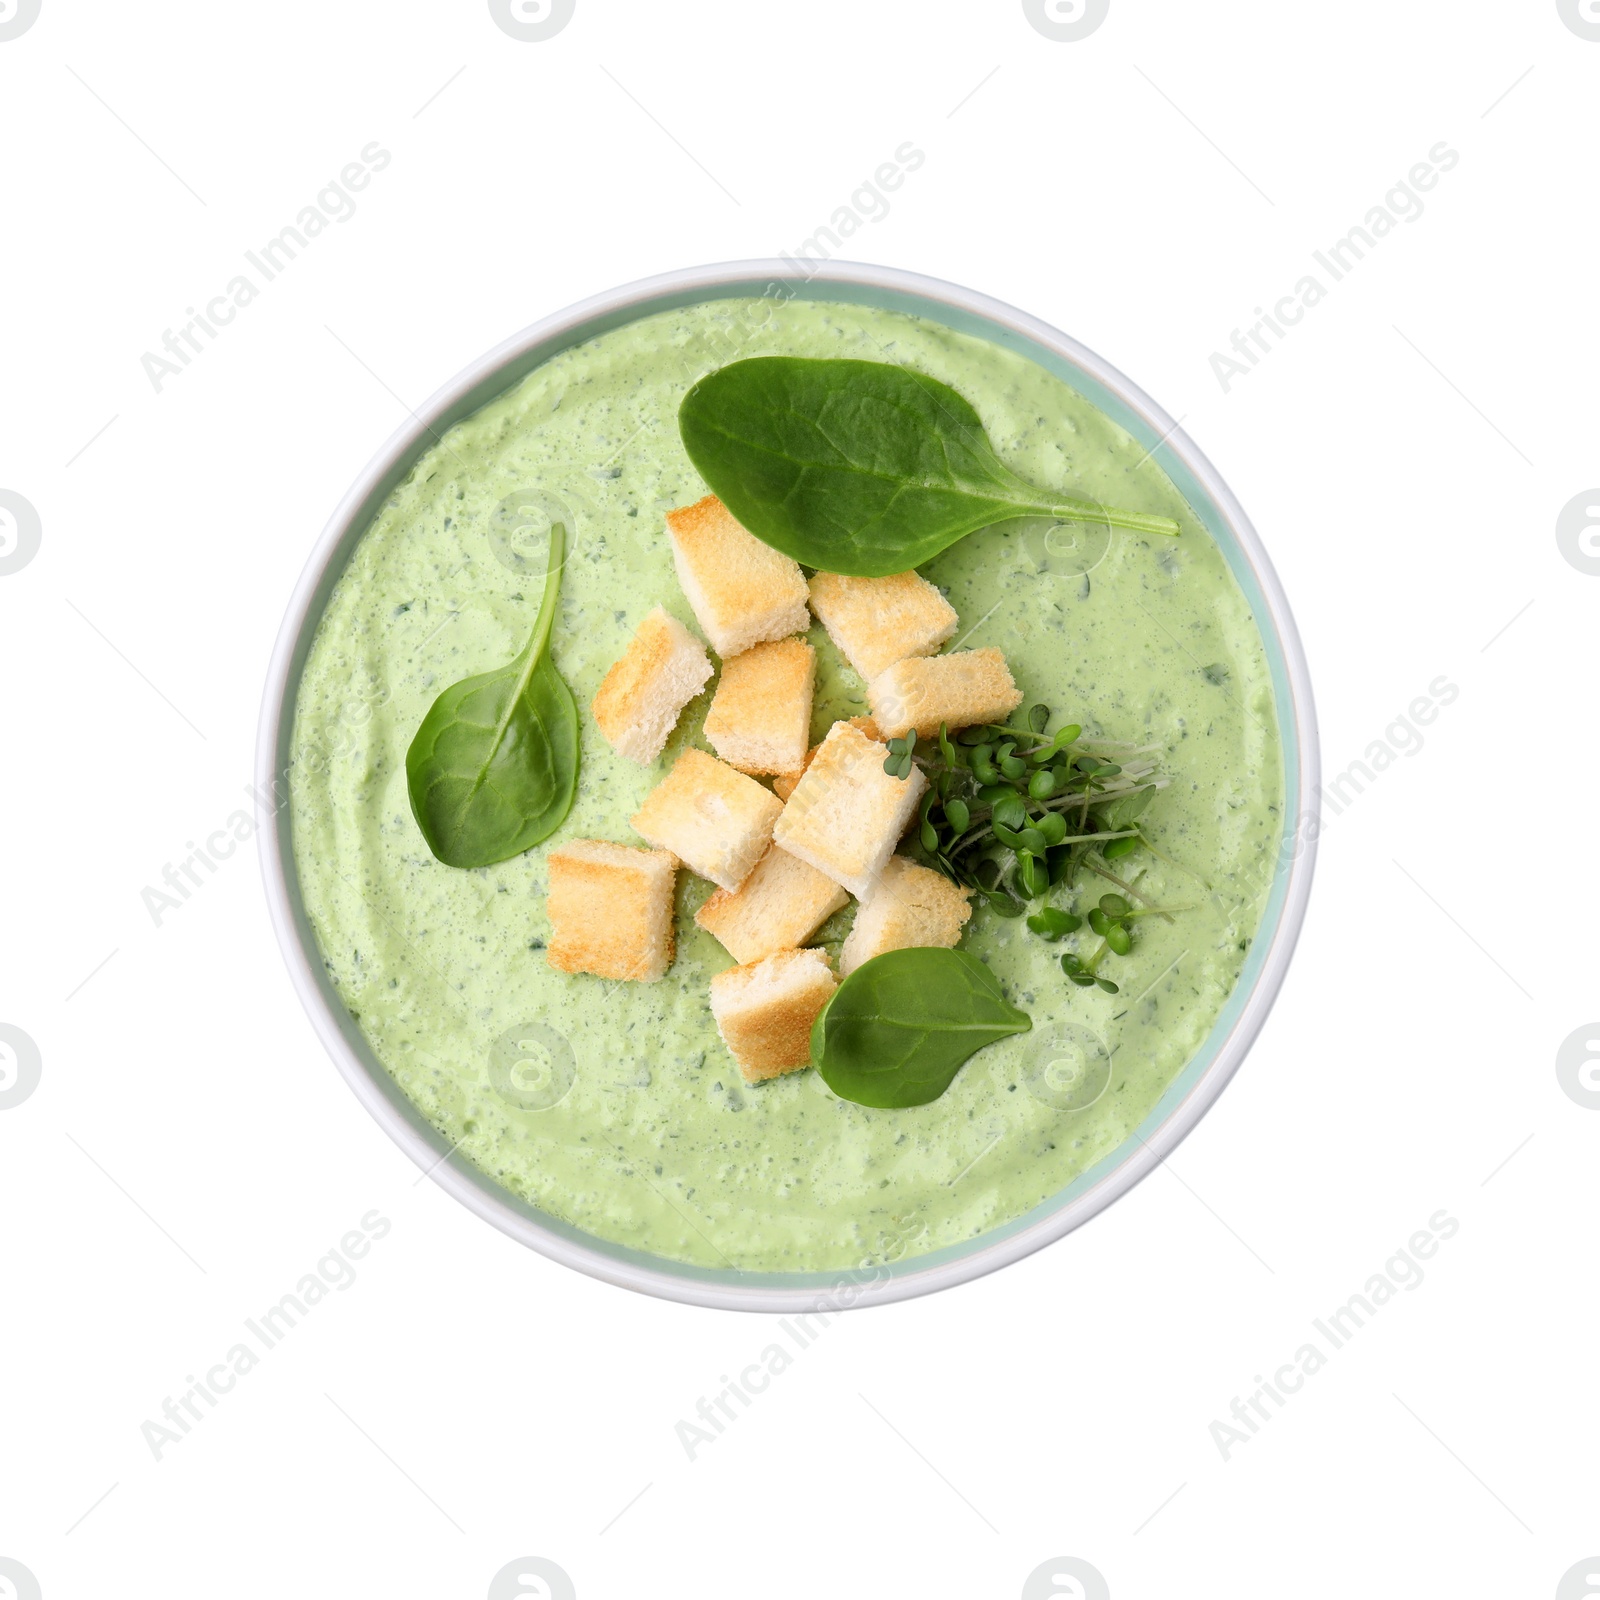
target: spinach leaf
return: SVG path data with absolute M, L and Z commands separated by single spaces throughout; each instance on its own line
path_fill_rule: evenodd
M 969 1057 L 988 1043 L 1032 1029 L 1029 1016 L 1008 1003 L 987 967 L 966 952 L 938 947 L 889 951 L 863 964 L 844 980 L 816 1020 L 811 1037 L 812 1063 L 833 1091 L 845 1099 L 873 1108 L 901 1108 L 929 1103 L 943 1093 Z
M 560 522 L 551 527 L 545 586 L 538 616 L 526 647 L 509 666 L 460 681 L 440 694 L 421 723 L 405 759 L 412 812 L 432 853 L 447 865 L 462 868 L 485 866 L 519 854 L 550 835 L 566 817 L 574 800 L 579 761 L 579 718 L 572 695 L 550 660 L 548 651 L 564 561 L 566 530 Z
M 954 389 L 905 367 L 857 360 L 762 357 L 735 362 L 709 374 L 691 388 L 679 408 L 680 433 L 689 457 L 708 485 L 753 535 L 804 564 L 845 575 L 884 576 L 915 568 L 974 530 L 1017 518 L 1037 516 L 1104 523 L 1145 533 L 1178 534 L 1177 524 L 1163 517 L 1111 510 L 1032 485 L 1002 464 L 975 409 Z

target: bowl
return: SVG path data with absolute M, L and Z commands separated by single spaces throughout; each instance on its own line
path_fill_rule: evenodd
M 290 837 L 290 808 L 281 802 L 259 841 L 270 915 L 296 990 L 335 1065 L 369 1113 L 427 1175 L 477 1215 L 549 1258 L 621 1287 L 691 1304 L 754 1311 L 834 1310 L 906 1299 L 980 1277 L 1059 1239 L 1100 1212 L 1154 1169 L 1192 1130 L 1238 1070 L 1276 998 L 1297 941 L 1313 876 L 1317 826 L 1309 805 L 1320 773 L 1315 716 L 1307 666 L 1291 613 L 1269 558 L 1239 503 L 1198 448 L 1166 413 L 1121 373 L 1075 340 L 1030 315 L 974 291 L 894 268 L 841 262 L 757 260 L 677 270 L 585 300 L 527 328 L 471 364 L 412 414 L 365 468 L 334 512 L 306 565 L 284 619 L 268 673 L 257 750 L 257 777 L 264 793 L 285 796 L 293 713 L 302 669 L 330 590 L 376 511 L 436 437 L 559 351 L 638 318 L 697 302 L 772 293 L 905 311 L 1020 352 L 1079 390 L 1145 446 L 1185 497 L 1219 546 L 1252 609 L 1270 666 L 1284 763 L 1284 820 L 1261 925 L 1237 983 L 1206 1040 L 1139 1126 L 1118 1148 L 1031 1212 L 968 1241 L 899 1260 L 875 1260 L 844 1272 L 748 1272 L 687 1265 L 602 1240 L 533 1208 L 459 1156 L 391 1080 L 329 982 L 301 901 Z

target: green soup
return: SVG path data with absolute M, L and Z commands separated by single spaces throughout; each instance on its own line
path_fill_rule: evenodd
M 714 302 L 643 318 L 560 354 L 450 431 L 420 461 L 366 530 L 330 597 L 297 692 L 290 778 L 293 849 L 304 900 L 329 976 L 387 1071 L 434 1125 L 487 1175 L 540 1210 L 601 1238 L 686 1263 L 767 1271 L 823 1271 L 852 1266 L 893 1240 L 914 1255 L 967 1240 L 1027 1212 L 1118 1147 L 1204 1041 L 1237 978 L 1259 920 L 1279 830 L 1283 773 L 1268 666 L 1251 610 L 1208 532 L 1142 447 L 1076 391 L 1018 354 L 934 323 L 886 311 L 800 300 Z M 1026 695 L 1100 738 L 1155 745 L 1169 783 L 1146 812 L 1147 832 L 1170 862 L 1141 851 L 1118 867 L 1173 918 L 1143 917 L 1131 955 L 1102 963 L 1121 993 L 1071 987 L 1058 966 L 1062 948 L 1093 949 L 1088 929 L 1057 946 L 979 906 L 963 941 L 1034 1020 L 1033 1031 L 983 1050 L 937 1102 L 910 1110 L 874 1111 L 837 1099 L 813 1070 L 746 1087 L 710 1019 L 708 980 L 733 961 L 691 918 L 712 886 L 680 873 L 675 965 L 654 985 L 565 976 L 546 965 L 546 849 L 567 838 L 594 837 L 641 845 L 628 819 L 699 729 L 715 682 L 690 706 L 657 765 L 647 770 L 614 755 L 585 708 L 645 613 L 658 603 L 699 631 L 675 579 L 662 513 L 706 492 L 678 441 L 676 407 L 695 379 L 732 358 L 762 353 L 904 362 L 956 388 L 975 405 L 1005 461 L 1037 483 L 1181 521 L 1178 539 L 1014 523 L 973 534 L 923 569 L 962 617 L 955 647 L 999 646 Z M 489 869 L 454 871 L 432 858 L 409 811 L 403 758 L 420 720 L 445 685 L 510 661 L 537 613 L 542 570 L 503 508 L 533 503 L 567 517 L 572 537 L 552 655 L 583 710 L 581 786 L 571 816 L 550 843 Z M 819 675 L 813 734 L 866 709 L 863 686 L 816 627 Z M 818 940 L 836 956 L 854 907 L 825 924 Z M 1113 886 L 1090 876 L 1078 888 L 1080 910 Z

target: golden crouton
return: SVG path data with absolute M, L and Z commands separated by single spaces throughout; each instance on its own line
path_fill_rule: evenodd
M 810 747 L 799 770 L 781 774 L 774 778 L 772 789 L 779 799 L 787 801 L 821 746 L 820 743 Z M 881 737 L 870 714 L 848 719 L 849 725 L 858 729 L 870 739 L 876 740 Z
M 787 801 L 820 746 L 813 746 L 808 750 L 804 763 L 799 770 L 775 776 L 772 785 L 772 791 L 782 801 Z
M 587 973 L 606 978 L 652 982 L 662 977 L 673 957 L 673 901 L 678 858 L 666 850 L 645 850 L 600 840 L 573 840 L 552 851 L 547 859 L 549 878 L 547 910 L 552 929 L 545 958 L 551 966 L 566 973 Z
M 809 582 L 810 607 L 823 624 L 830 638 L 858 674 L 868 681 L 903 658 L 931 655 L 957 631 L 958 615 L 937 588 L 913 571 L 877 578 L 856 577 L 818 571 Z
M 735 1058 L 746 1081 L 756 1082 L 806 1067 L 810 1064 L 810 1032 L 815 1019 L 837 987 L 824 952 L 813 949 L 777 951 L 761 960 L 724 971 L 711 979 L 711 1008 L 720 1033 Z
M 759 644 L 724 661 L 721 678 L 705 720 L 704 736 L 724 761 L 746 773 L 777 774 L 793 773 L 803 765 L 809 733 L 815 671 L 815 652 L 809 643 L 797 637 Z
M 865 899 L 911 818 L 928 784 L 922 770 L 914 765 L 908 779 L 895 778 L 883 770 L 888 748 L 843 721 L 835 723 L 792 793 L 774 830 L 774 840 L 784 849 L 835 880 L 859 898 Z
M 705 634 L 720 657 L 735 656 L 758 643 L 808 631 L 807 584 L 798 563 L 750 535 L 714 495 L 665 514 L 679 582 Z
M 656 760 L 685 706 L 698 694 L 714 670 L 702 643 L 685 627 L 658 605 L 643 619 L 623 656 L 610 668 L 592 702 L 591 710 L 599 730 L 619 755 L 643 765 Z
M 902 737 L 914 727 L 921 738 L 936 735 L 942 722 L 952 730 L 981 723 L 1002 722 L 1023 700 L 1002 653 L 993 647 L 928 658 L 909 658 L 891 666 L 868 683 L 868 698 L 873 716 L 886 739 Z
M 840 974 L 845 977 L 868 960 L 887 951 L 913 947 L 955 947 L 971 914 L 971 890 L 959 887 L 942 874 L 898 854 L 889 860 L 872 892 L 860 906 L 841 953 Z
M 801 946 L 827 918 L 847 904 L 848 896 L 833 880 L 773 844 L 735 894 L 718 888 L 695 915 L 696 924 L 713 935 L 740 963 L 752 963 L 780 949 Z
M 784 809 L 782 803 L 758 782 L 702 751 L 687 748 L 677 759 L 667 777 L 648 795 L 631 823 L 650 844 L 677 855 L 691 870 L 730 891 L 738 889 L 770 845 L 774 825 Z

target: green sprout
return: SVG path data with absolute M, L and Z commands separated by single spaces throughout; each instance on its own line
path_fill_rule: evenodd
M 936 741 L 919 742 L 914 731 L 890 742 L 883 770 L 902 779 L 919 766 L 929 781 L 912 834 L 926 862 L 975 894 L 1003 919 L 1024 918 L 1031 933 L 1052 944 L 1085 929 L 1099 942 L 1090 954 L 1064 950 L 1059 963 L 1072 985 L 1117 994 L 1120 986 L 1098 970 L 1107 957 L 1125 957 L 1135 949 L 1137 920 L 1154 915 L 1169 921 L 1181 907 L 1154 906 L 1137 888 L 1113 867 L 1143 849 L 1168 861 L 1143 832 L 1140 818 L 1166 781 L 1157 771 L 1154 746 L 1135 746 L 1085 738 L 1080 722 L 1051 729 L 1051 708 L 1034 703 L 1019 721 L 963 728 L 953 735 L 941 724 Z M 1086 873 L 1108 880 L 1116 887 L 1085 912 L 1050 903 L 1072 895 Z

